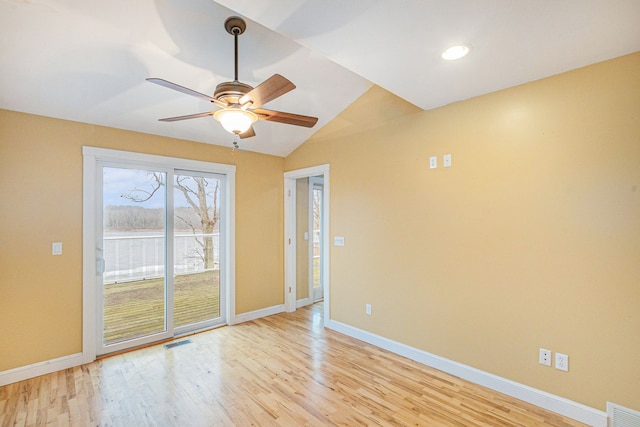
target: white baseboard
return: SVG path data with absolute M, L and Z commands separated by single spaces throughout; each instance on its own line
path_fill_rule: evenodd
M 607 427 L 607 413 L 582 404 L 516 382 L 412 347 L 330 319 L 325 326 L 336 331 L 376 346 L 439 370 L 524 401 L 545 409 L 576 420 L 594 427 Z
M 24 380 L 51 373 L 73 367 L 81 365 L 83 362 L 82 352 L 70 355 L 32 364 L 0 372 L 0 386 L 2 386 Z
M 285 305 L 283 304 L 265 308 L 237 315 L 230 321 L 230 325 L 238 324 L 241 323 L 284 312 L 285 310 Z
M 312 302 L 309 297 L 301 299 L 300 299 L 296 301 L 296 308 L 300 308 L 308 305 L 312 303 Z

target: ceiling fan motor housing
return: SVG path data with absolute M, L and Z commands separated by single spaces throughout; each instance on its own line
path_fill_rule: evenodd
M 217 85 L 213 97 L 221 101 L 228 103 L 229 105 L 238 104 L 238 100 L 247 93 L 251 91 L 253 87 L 247 84 L 237 81 L 231 82 L 224 82 Z

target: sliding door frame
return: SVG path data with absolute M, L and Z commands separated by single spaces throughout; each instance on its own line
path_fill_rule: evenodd
M 225 238 L 224 245 L 227 249 L 228 256 L 221 260 L 224 264 L 221 269 L 220 283 L 226 287 L 225 300 L 220 302 L 226 306 L 226 324 L 235 324 L 235 165 L 206 162 L 170 157 L 84 146 L 83 151 L 83 301 L 82 363 L 95 361 L 98 347 L 96 330 L 98 319 L 96 311 L 97 295 L 97 266 L 96 251 L 98 240 L 96 223 L 98 214 L 97 209 L 98 196 L 97 192 L 99 163 L 108 162 L 142 167 L 170 169 L 184 171 L 197 171 L 225 175 L 224 210 L 220 215 L 228 220 L 220 226 L 225 228 Z

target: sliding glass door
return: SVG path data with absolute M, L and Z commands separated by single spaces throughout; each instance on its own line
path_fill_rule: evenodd
M 209 173 L 157 168 L 138 167 L 129 164 L 99 163 L 97 192 L 99 196 L 97 247 L 98 269 L 97 292 L 99 324 L 97 354 L 104 354 L 172 337 L 177 334 L 217 325 L 224 322 L 224 288 L 221 284 L 221 268 L 225 255 L 223 232 L 225 176 Z

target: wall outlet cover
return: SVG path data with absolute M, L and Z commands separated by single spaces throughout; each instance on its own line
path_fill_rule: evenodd
M 555 358 L 555 368 L 564 371 L 568 371 L 568 355 L 560 353 L 556 353 Z

